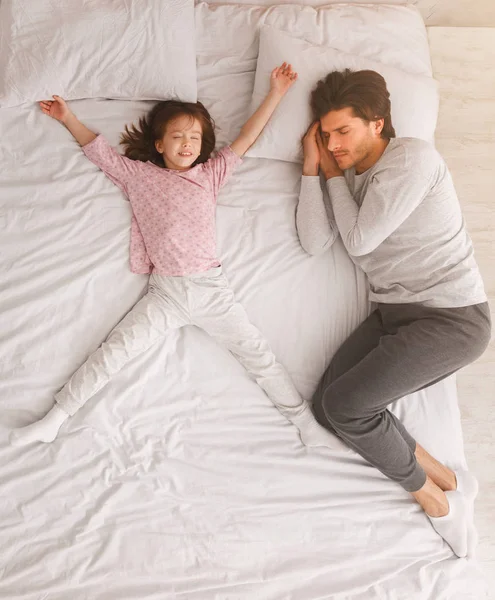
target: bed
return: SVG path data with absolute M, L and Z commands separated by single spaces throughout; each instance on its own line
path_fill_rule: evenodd
M 456 559 L 408 494 L 353 453 L 304 448 L 294 430 L 230 354 L 194 327 L 185 327 L 135 361 L 66 424 L 53 444 L 14 448 L 8 444 L 8 432 L 38 418 L 52 406 L 53 395 L 146 290 L 147 277 L 130 273 L 128 266 L 129 206 L 121 192 L 90 163 L 67 131 L 43 115 L 34 103 L 1 108 L 0 239 L 0 340 L 2 423 L 0 443 L 0 597 L 15 600 L 187 599 L 194 600 L 480 600 L 487 592 L 476 561 Z M 222 264 L 237 296 L 291 374 L 302 395 L 308 399 L 337 347 L 369 312 L 366 282 L 339 242 L 322 256 L 308 257 L 300 247 L 294 225 L 301 170 L 295 162 L 247 157 L 219 196 L 217 233 Z M 233 140 L 249 111 L 257 64 L 259 27 L 264 24 L 293 32 L 313 43 L 361 54 L 418 75 L 432 76 L 426 32 L 417 12 L 408 6 L 336 5 L 320 10 L 290 6 L 260 7 L 198 4 L 194 7 L 198 96 L 216 118 L 218 147 Z M 394 404 L 393 410 L 422 445 L 451 467 L 466 466 L 454 377 Z M 85 98 L 70 103 L 80 120 L 116 144 L 124 124 L 135 120 L 154 103 L 138 99 Z

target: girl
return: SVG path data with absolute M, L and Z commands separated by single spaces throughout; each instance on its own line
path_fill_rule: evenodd
M 212 119 L 203 105 L 173 101 L 159 102 L 136 127 L 127 128 L 121 139 L 125 149 L 125 157 L 112 148 L 103 136 L 95 134 L 78 121 L 62 98 L 54 95 L 54 101 L 40 102 L 42 112 L 63 123 L 81 146 L 85 155 L 105 173 L 128 197 L 132 206 L 130 257 L 131 270 L 136 273 L 151 273 L 148 292 L 116 327 L 98 350 L 93 353 L 56 395 L 54 407 L 38 422 L 11 433 L 11 442 L 15 445 L 24 445 L 35 441 L 50 442 L 54 440 L 62 423 L 105 385 L 115 373 L 166 335 L 168 330 L 192 324 L 202 328 L 230 350 L 253 376 L 282 414 L 298 428 L 302 442 L 309 446 L 338 446 L 338 439 L 316 422 L 308 405 L 300 397 L 284 368 L 277 362 L 273 353 L 259 331 L 249 322 L 246 312 L 235 300 L 216 254 L 215 209 L 217 194 L 250 146 L 255 142 L 278 104 L 297 78 L 290 65 L 284 63 L 272 71 L 269 93 L 258 109 L 245 124 L 236 140 L 211 159 L 215 138 Z

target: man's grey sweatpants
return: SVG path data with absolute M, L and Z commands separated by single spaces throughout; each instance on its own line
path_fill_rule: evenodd
M 315 416 L 322 425 L 335 433 L 380 471 L 410 492 L 418 491 L 426 482 L 426 474 L 415 459 L 416 442 L 401 423 L 387 408 L 393 401 L 438 382 L 479 357 L 489 344 L 491 327 L 488 303 L 458 308 L 433 308 L 418 304 L 381 304 L 351 335 L 338 350 L 323 377 L 313 397 Z

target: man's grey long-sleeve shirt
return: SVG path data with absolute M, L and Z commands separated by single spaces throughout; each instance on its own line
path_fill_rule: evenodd
M 474 255 L 472 243 L 465 226 L 456 192 L 446 164 L 432 145 L 415 138 L 392 138 L 378 162 L 362 174 L 356 174 L 354 168 L 346 170 L 343 177 L 333 177 L 326 182 L 326 190 L 322 189 L 319 177 L 303 176 L 297 213 L 297 227 L 302 247 L 311 254 L 317 254 L 330 247 L 339 234 L 351 258 L 366 273 L 371 287 L 370 301 L 389 303 L 410 303 L 417 302 L 436 307 L 459 307 L 486 302 L 483 283 Z

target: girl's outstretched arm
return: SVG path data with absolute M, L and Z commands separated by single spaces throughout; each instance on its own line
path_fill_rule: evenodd
M 54 101 L 41 101 L 40 106 L 43 113 L 48 115 L 62 123 L 70 132 L 81 146 L 84 146 L 96 138 L 96 134 L 82 124 L 69 109 L 64 99 L 59 96 L 53 95 Z
M 261 133 L 277 106 L 285 94 L 297 79 L 297 73 L 293 71 L 291 65 L 284 62 L 281 66 L 274 69 L 271 74 L 270 81 L 270 91 L 263 102 L 256 111 L 243 126 L 238 137 L 231 145 L 232 150 L 239 156 L 243 156 L 244 154 L 253 144 Z

